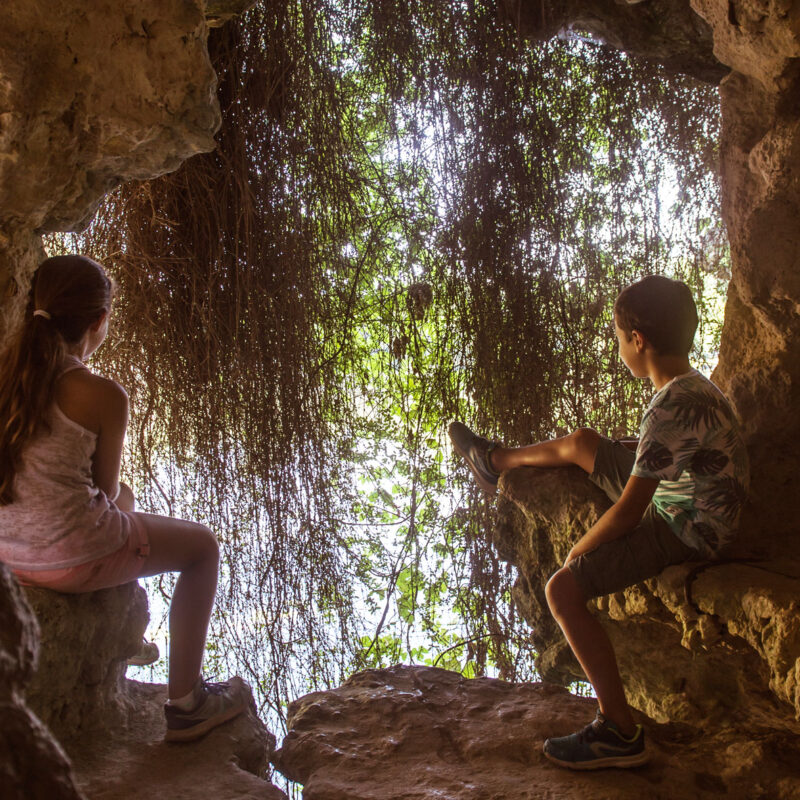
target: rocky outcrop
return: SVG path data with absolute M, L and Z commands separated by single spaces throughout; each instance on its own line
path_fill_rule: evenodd
M 74 596 L 30 587 L 25 590 L 39 622 L 41 641 L 38 667 L 27 688 L 28 703 L 55 734 L 71 762 L 76 784 L 88 797 L 125 800 L 135 794 L 180 798 L 197 798 L 199 785 L 208 796 L 278 800 L 286 795 L 266 779 L 269 761 L 276 741 L 257 717 L 254 701 L 244 715 L 214 731 L 199 742 L 186 745 L 165 744 L 163 706 L 167 687 L 125 680 L 126 661 L 140 646 L 148 619 L 146 592 L 135 582 L 119 587 Z
M 139 649 L 149 617 L 146 592 L 134 581 L 124 586 L 83 594 L 64 594 L 42 589 L 26 588 L 26 595 L 42 630 L 38 668 L 27 689 L 28 703 L 63 744 L 88 734 L 107 733 L 124 725 L 130 711 L 125 678 L 126 660 Z
M 733 400 L 747 435 L 753 473 L 752 500 L 743 528 L 745 549 L 776 559 L 800 559 L 796 499 L 800 491 L 800 418 L 797 413 L 800 397 L 800 141 L 800 12 L 794 4 L 778 3 L 768 6 L 750 1 L 694 0 L 692 5 L 712 26 L 715 53 L 735 70 L 721 85 L 723 124 L 721 155 L 723 190 L 723 213 L 731 245 L 732 275 L 722 337 L 719 365 L 714 377 Z
M 499 6 L 503 17 L 512 22 L 524 37 L 547 40 L 570 28 L 590 34 L 595 38 L 625 52 L 655 61 L 673 72 L 688 74 L 703 81 L 716 84 L 728 73 L 730 62 L 720 60 L 713 47 L 711 26 L 693 11 L 688 0 L 645 0 L 641 3 L 627 0 L 502 0 Z
M 612 770 L 592 774 L 572 773 L 549 763 L 541 753 L 544 737 L 568 734 L 582 727 L 594 717 L 595 702 L 547 684 L 511 684 L 488 678 L 468 680 L 455 673 L 428 667 L 400 666 L 358 673 L 336 690 L 308 695 L 289 705 L 289 732 L 274 761 L 286 775 L 304 785 L 303 800 L 420 800 L 444 796 L 449 800 L 558 798 L 562 800 L 662 800 L 719 798 L 794 800 L 800 795 L 800 767 L 796 734 L 748 722 L 705 733 L 685 725 L 660 725 L 639 717 L 647 726 L 652 763 L 638 770 Z
M 192 154 L 212 150 L 220 116 L 215 94 L 216 78 L 208 57 L 204 3 L 199 0 L 171 0 L 144 4 L 135 0 L 110 1 L 60 0 L 45 3 L 14 0 L 3 5 L 0 33 L 0 296 L 7 297 L 9 281 L 15 276 L 22 287 L 41 256 L 37 233 L 85 228 L 104 195 L 124 180 L 151 178 L 176 168 Z
M 188 744 L 168 744 L 163 741 L 164 728 L 163 705 L 166 699 L 166 687 L 127 681 L 126 691 L 130 712 L 125 725 L 108 736 L 75 739 L 66 746 L 73 763 L 78 784 L 90 800 L 129 800 L 132 796 L 192 800 L 202 797 L 236 800 L 286 800 L 286 794 L 270 782 L 268 772 L 269 760 L 275 748 L 275 737 L 269 733 L 257 716 L 254 703 L 243 715 L 213 731 L 200 741 Z
M 70 764 L 61 747 L 42 723 L 29 708 L 24 699 L 24 691 L 36 668 L 39 648 L 39 630 L 36 619 L 22 592 L 4 565 L 0 563 L 0 784 L 4 800 L 82 800 L 82 796 L 75 784 Z
M 715 564 L 688 581 L 695 564 L 670 567 L 658 577 L 593 603 L 615 646 L 628 697 L 632 704 L 658 721 L 681 721 L 705 729 L 732 724 L 737 719 L 772 719 L 776 729 L 800 731 L 794 717 L 800 718 L 800 607 L 800 563 L 785 561 Z M 546 604 L 543 586 L 565 559 L 570 549 L 610 503 L 578 468 L 554 469 L 522 468 L 501 477 L 497 527 L 492 538 L 501 557 L 519 568 L 513 597 L 533 630 L 540 674 L 547 679 L 565 685 L 583 676 Z

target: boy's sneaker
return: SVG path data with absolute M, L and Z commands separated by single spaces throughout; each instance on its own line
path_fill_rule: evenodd
M 546 757 L 555 763 L 568 768 L 578 770 L 589 770 L 610 767 L 634 767 L 646 764 L 650 757 L 645 748 L 644 732 L 641 725 L 637 725 L 635 735 L 630 738 L 624 737 L 613 723 L 606 720 L 598 709 L 595 720 L 581 731 L 564 737 L 550 738 L 545 741 L 543 749 Z
M 185 742 L 199 739 L 214 728 L 239 715 L 248 705 L 251 695 L 250 687 L 240 677 L 234 677 L 225 682 L 213 683 L 200 679 L 193 690 L 196 703 L 192 710 L 186 711 L 166 703 L 164 709 L 167 726 L 165 742 Z
M 496 491 L 499 474 L 491 466 L 489 460 L 489 454 L 499 444 L 477 435 L 461 422 L 453 422 L 449 427 L 449 435 L 455 449 L 466 461 L 478 483 L 485 492 L 493 495 Z
M 139 651 L 135 654 L 127 659 L 127 665 L 138 667 L 147 666 L 156 662 L 159 658 L 160 654 L 158 646 L 153 642 L 149 642 L 143 639 Z

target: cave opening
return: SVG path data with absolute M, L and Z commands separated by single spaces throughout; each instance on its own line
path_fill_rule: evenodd
M 264 715 L 281 728 L 289 699 L 340 683 L 355 670 L 401 662 L 439 665 L 465 674 L 524 680 L 535 676 L 529 632 L 510 595 L 514 574 L 490 545 L 492 511 L 446 445 L 446 423 L 458 417 L 516 445 L 588 424 L 609 435 L 633 432 L 650 388 L 630 378 L 616 353 L 610 307 L 619 289 L 649 272 L 680 276 L 692 286 L 703 316 L 694 363 L 709 374 L 716 362 L 730 263 L 719 207 L 718 150 L 720 120 L 718 88 L 610 48 L 586 34 L 569 31 L 541 43 L 526 39 L 487 2 L 445 5 L 429 0 L 412 4 L 314 0 L 302 3 L 264 3 L 212 33 L 208 44 L 218 76 L 223 122 L 214 152 L 192 158 L 173 174 L 142 183 L 126 183 L 107 198 L 87 233 L 51 239 L 49 247 L 86 251 L 107 265 L 119 285 L 111 338 L 94 363 L 129 390 L 133 412 L 123 472 L 144 510 L 196 519 L 216 530 L 225 553 L 220 591 L 208 645 L 208 665 L 222 674 L 238 672 L 254 686 Z M 165 643 L 170 578 L 149 580 L 154 638 Z

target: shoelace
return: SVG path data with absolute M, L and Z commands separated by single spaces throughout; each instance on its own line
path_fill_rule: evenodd
M 231 686 L 228 682 L 215 682 L 201 678 L 200 683 L 202 689 L 211 694 L 217 695 L 221 694 Z
M 585 742 L 590 743 L 594 741 L 597 737 L 597 732 L 596 727 L 601 723 L 597 720 L 596 719 L 577 734 L 578 741 L 581 743 Z

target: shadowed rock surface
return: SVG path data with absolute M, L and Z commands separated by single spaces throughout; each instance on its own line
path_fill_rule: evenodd
M 3 800 L 81 800 L 82 796 L 75 784 L 70 764 L 65 754 L 50 732 L 29 708 L 24 699 L 24 691 L 36 669 L 39 647 L 39 628 L 35 617 L 22 592 L 6 567 L 0 563 L 0 787 Z
M 78 738 L 67 748 L 74 765 L 77 783 L 91 800 L 126 800 L 132 796 L 192 800 L 202 797 L 230 800 L 286 800 L 286 794 L 266 780 L 269 760 L 275 746 L 275 739 L 256 716 L 254 704 L 241 716 L 214 730 L 198 742 L 177 744 L 163 742 L 164 729 L 163 704 L 166 699 L 166 687 L 127 681 L 126 689 L 131 711 L 124 727 L 109 737 L 95 737 L 87 741 Z
M 124 724 L 130 710 L 125 681 L 126 659 L 136 653 L 141 643 L 149 617 L 146 592 L 135 582 L 123 586 L 89 593 L 72 595 L 28 587 L 24 590 L 42 631 L 38 669 L 27 690 L 28 702 L 43 721 L 63 743 L 87 734 L 112 731 Z
M 722 63 L 714 52 L 711 26 L 693 10 L 689 0 L 644 0 L 640 3 L 623 0 L 502 0 L 500 6 L 503 16 L 514 24 L 523 36 L 542 40 L 551 38 L 568 29 L 590 34 L 595 38 L 625 52 L 657 62 L 672 72 L 687 74 L 706 82 L 717 84 L 729 71 L 728 62 Z
M 358 673 L 336 690 L 310 694 L 289 705 L 289 732 L 274 761 L 285 774 L 304 785 L 304 800 L 396 800 L 502 798 L 508 800 L 546 798 L 565 800 L 664 800 L 719 797 L 782 800 L 799 797 L 800 765 L 794 732 L 759 729 L 748 725 L 728 726 L 708 735 L 683 724 L 658 725 L 639 716 L 647 725 L 652 755 L 650 764 L 637 770 L 607 770 L 591 774 L 567 771 L 548 762 L 541 753 L 544 737 L 572 732 L 593 719 L 595 703 L 548 684 L 511 684 L 488 678 L 468 680 L 455 673 L 428 667 L 401 666 Z

